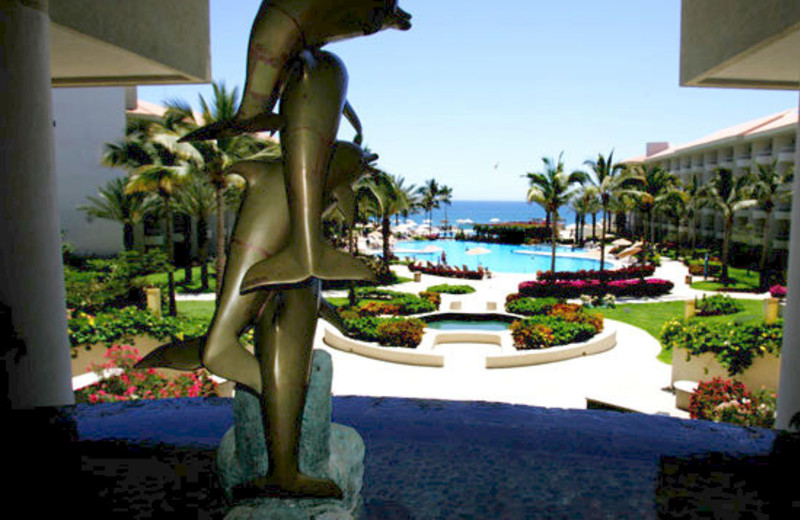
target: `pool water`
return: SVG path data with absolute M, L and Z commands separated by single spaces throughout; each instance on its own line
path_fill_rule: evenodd
M 551 263 L 550 245 L 540 245 L 532 246 L 499 244 L 469 241 L 439 240 L 430 241 L 398 241 L 394 247 L 395 255 L 401 258 L 407 258 L 423 262 L 439 263 L 444 252 L 447 265 L 460 267 L 465 266 L 471 270 L 476 270 L 479 264 L 493 272 L 534 274 L 538 271 L 550 271 Z M 600 260 L 573 257 L 568 255 L 584 253 L 582 249 L 573 249 L 567 246 L 557 246 L 556 271 L 571 271 L 599 269 Z M 490 250 L 490 253 L 473 255 L 467 253 L 467 251 L 478 247 Z
M 492 331 L 494 332 L 507 330 L 510 324 L 502 321 L 481 321 L 473 322 L 461 320 L 441 320 L 443 321 L 430 322 L 426 326 L 431 329 L 448 331 L 453 330 L 465 330 Z

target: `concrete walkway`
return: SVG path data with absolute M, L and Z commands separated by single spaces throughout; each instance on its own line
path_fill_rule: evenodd
M 447 344 L 436 347 L 436 352 L 445 355 L 445 367 L 433 368 L 402 365 L 366 358 L 327 346 L 322 339 L 324 329 L 329 324 L 320 321 L 314 345 L 331 353 L 334 361 L 333 393 L 340 396 L 349 395 L 426 398 L 472 401 L 488 401 L 558 408 L 587 408 L 587 398 L 649 413 L 659 413 L 679 417 L 689 417 L 687 413 L 676 408 L 674 394 L 669 391 L 671 367 L 655 359 L 660 350 L 659 342 L 642 329 L 624 323 L 606 320 L 606 326 L 617 328 L 617 346 L 608 352 L 566 361 L 529 367 L 497 369 L 485 369 L 483 357 L 499 348 L 491 345 L 473 344 Z M 451 310 L 454 306 L 465 312 L 485 312 L 493 308 L 502 312 L 507 294 L 516 293 L 519 282 L 532 279 L 530 274 L 495 273 L 492 277 L 481 280 L 464 280 L 426 275 L 422 275 L 420 282 L 408 282 L 389 287 L 396 291 L 417 293 L 437 284 L 469 284 L 477 291 L 466 295 L 442 295 L 441 311 Z M 710 293 L 694 290 L 685 283 L 687 268 L 678 261 L 664 260 L 653 276 L 672 281 L 675 285 L 672 294 L 656 298 L 621 298 L 618 303 L 638 303 L 692 299 Z M 214 300 L 214 294 L 201 295 L 181 295 L 180 300 Z M 394 266 L 397 275 L 414 278 L 405 266 Z M 763 299 L 769 295 L 737 294 L 733 297 Z M 324 294 L 329 297 L 346 295 L 345 291 L 329 291 Z

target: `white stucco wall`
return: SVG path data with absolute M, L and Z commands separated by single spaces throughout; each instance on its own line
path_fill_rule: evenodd
M 100 88 L 53 88 L 53 115 L 55 126 L 55 166 L 58 185 L 58 209 L 61 229 L 67 242 L 73 246 L 76 254 L 107 255 L 116 253 L 122 249 L 122 225 L 102 219 L 87 220 L 86 213 L 77 210 L 78 206 L 88 203 L 87 196 L 96 196 L 98 187 L 105 185 L 110 179 L 125 174 L 121 170 L 105 168 L 99 164 L 105 142 L 116 141 L 124 136 L 125 124 L 125 87 L 104 87 Z

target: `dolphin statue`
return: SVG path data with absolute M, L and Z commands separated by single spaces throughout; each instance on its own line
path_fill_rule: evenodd
M 203 367 L 220 376 L 243 384 L 258 394 L 262 393 L 263 381 L 256 357 L 238 343 L 238 339 L 244 330 L 265 315 L 272 315 L 278 310 L 275 291 L 259 291 L 248 294 L 240 294 L 239 287 L 246 270 L 259 260 L 269 256 L 286 242 L 288 235 L 288 206 L 284 187 L 281 160 L 265 160 L 239 161 L 229 167 L 227 172 L 239 174 L 246 180 L 247 186 L 228 248 L 228 258 L 215 314 L 205 335 L 160 346 L 145 357 L 136 366 L 140 368 L 160 367 L 181 370 L 196 370 Z M 376 156 L 365 154 L 360 147 L 348 142 L 338 141 L 334 146 L 325 188 L 330 202 L 329 210 L 337 208 L 346 216 L 352 217 L 353 194 L 350 186 L 364 171 L 369 172 L 369 164 Z M 343 326 L 340 316 L 324 298 L 320 298 L 318 314 L 335 327 L 341 330 Z
M 397 6 L 397 0 L 263 0 L 252 27 L 248 49 L 246 82 L 239 109 L 233 119 L 210 124 L 184 136 L 182 140 L 192 141 L 223 138 L 247 132 L 274 131 L 280 128 L 284 122 L 273 110 L 284 86 L 283 81 L 288 74 L 294 60 L 303 50 L 320 48 L 328 43 L 371 34 L 389 28 L 409 30 L 411 16 Z
M 330 52 L 318 51 L 302 51 L 289 74 L 280 104 L 280 112 L 285 124 L 279 133 L 284 161 L 284 172 L 290 216 L 290 229 L 288 241 L 282 250 L 252 266 L 243 279 L 241 287 L 242 292 L 248 292 L 262 287 L 285 286 L 302 282 L 311 277 L 327 280 L 375 280 L 375 273 L 360 260 L 336 249 L 325 241 L 322 231 L 325 177 L 332 144 L 337 132 L 345 98 L 347 75 L 342 61 Z

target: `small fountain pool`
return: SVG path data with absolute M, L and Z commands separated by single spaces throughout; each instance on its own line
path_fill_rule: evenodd
M 483 314 L 461 313 L 435 313 L 421 317 L 422 320 L 426 322 L 427 328 L 439 331 L 475 331 L 498 332 L 507 330 L 512 322 L 520 318 L 515 316 L 497 313 Z

